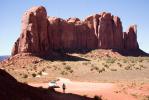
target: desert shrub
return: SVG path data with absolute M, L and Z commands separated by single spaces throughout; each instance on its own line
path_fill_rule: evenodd
M 68 71 L 71 73 L 73 73 L 73 70 Z
M 64 71 L 62 71 L 61 74 L 63 75 L 67 75 L 68 73 Z
M 53 65 L 54 70 L 57 70 L 57 66 Z
M 95 70 L 100 73 L 106 70 L 104 69 L 106 68 L 101 68 L 101 69 L 97 67 L 94 67 L 89 70 L 91 71 Z
M 95 66 L 90 69 L 91 71 L 96 70 L 97 70 L 98 72 L 99 68 Z
M 65 61 L 64 63 L 63 61 L 62 65 L 66 65 Z
M 39 71 L 38 74 L 41 75 L 42 75 L 42 71 Z
M 37 70 L 37 67 L 35 66 L 32 68 L 35 70 Z
M 109 65 L 105 64 L 104 63 L 104 67 L 109 68 Z
M 144 100 L 149 100 L 149 96 L 147 95 L 146 95 Z
M 122 67 L 122 64 L 121 63 L 117 63 L 119 67 Z
M 34 73 L 31 75 L 34 77 L 36 77 L 36 74 Z
M 137 70 L 141 70 L 141 68 L 137 67 L 134 68 Z
M 111 68 L 113 69 L 109 69 L 112 71 L 117 71 L 117 69 Z
M 93 71 L 95 69 L 91 68 L 90 71 Z
M 66 66 L 65 68 L 67 71 L 71 70 L 71 67 L 70 66 Z
M 131 66 L 135 66 L 135 62 L 134 64 L 129 65 Z
M 51 68 L 51 66 L 47 66 L 47 68 Z
M 135 60 L 133 59 L 132 58 L 131 63 L 135 63 Z
M 127 60 L 125 59 L 123 59 L 123 63 L 127 63 Z
M 133 68 L 129 65 L 125 67 L 125 70 L 131 70 Z
M 87 61 L 89 62 L 86 61 L 86 62 L 81 63 L 86 66 L 87 65 L 91 63 L 92 62 Z
M 25 74 L 24 73 L 23 78 L 28 78 L 28 76 L 29 75 Z
M 142 68 L 147 68 L 143 65 L 139 65 L 141 69 Z
M 138 61 L 139 62 L 143 62 L 143 59 L 140 58 Z
M 42 72 L 45 72 L 47 70 L 44 68 L 43 67 Z
M 108 65 L 104 63 L 102 63 L 103 66 L 107 68 L 109 68 L 109 65 Z
M 100 68 L 98 72 L 101 73 L 106 70 L 104 69 L 106 68 L 102 68 L 101 70 Z
M 99 68 L 98 67 L 94 67 L 95 70 L 99 70 Z
M 94 98 L 94 100 L 102 100 L 101 97 L 102 96 L 99 96 L 95 95 Z
M 106 61 L 106 63 L 115 63 L 116 59 L 112 58 L 108 58 Z

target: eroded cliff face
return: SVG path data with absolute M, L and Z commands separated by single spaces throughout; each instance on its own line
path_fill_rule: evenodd
M 37 7 L 34 7 L 26 11 L 23 16 L 22 21 L 22 29 L 21 34 L 17 41 L 15 43 L 12 51 L 12 55 L 14 55 L 20 53 L 31 53 L 41 55 L 49 55 L 51 51 L 59 51 L 72 52 L 76 52 L 80 50 L 97 49 L 108 49 L 129 50 L 135 50 L 139 49 L 139 47 L 137 41 L 137 30 L 135 25 L 129 27 L 128 32 L 123 32 L 122 25 L 120 18 L 116 16 L 114 16 L 109 13 L 104 12 L 102 13 L 89 16 L 82 21 L 80 19 L 76 18 L 70 18 L 66 20 L 59 18 L 53 17 L 49 17 L 48 18 L 47 13 L 45 8 L 41 6 Z
M 135 49 L 139 49 L 138 43 L 137 40 L 137 26 L 135 25 L 131 25 L 133 26 L 130 26 L 127 32 L 124 32 L 124 49 L 129 50 L 131 50 L 135 48 Z

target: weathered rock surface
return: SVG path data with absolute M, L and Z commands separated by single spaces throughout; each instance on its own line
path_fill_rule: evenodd
M 22 19 L 22 31 L 20 36 L 16 42 L 15 43 L 12 51 L 12 55 L 14 55 L 20 53 L 31 53 L 41 55 L 46 55 L 53 51 L 54 51 L 77 52 L 81 50 L 102 49 L 107 49 L 128 50 L 138 50 L 139 48 L 137 41 L 137 30 L 135 26 L 131 26 L 128 31 L 129 32 L 123 32 L 122 23 L 119 17 L 111 15 L 112 14 L 104 12 L 102 13 L 93 15 L 86 18 L 82 21 L 78 18 L 70 18 L 66 20 L 60 18 L 54 17 L 48 17 L 45 8 L 41 6 L 38 7 L 34 7 L 25 12 Z
M 128 50 L 135 49 L 133 48 L 138 49 L 139 49 L 138 43 L 137 40 L 137 26 L 135 25 L 131 25 L 133 26 L 130 26 L 127 32 L 124 32 L 124 48 Z

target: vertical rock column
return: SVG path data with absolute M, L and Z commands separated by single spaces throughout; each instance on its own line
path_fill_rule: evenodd
M 137 26 L 135 25 L 133 25 L 129 27 L 127 32 L 124 32 L 124 49 L 129 50 L 135 50 L 139 49 L 139 46 L 137 40 Z
M 47 26 L 48 21 L 47 20 L 47 15 L 46 11 L 44 7 L 40 6 L 41 7 L 33 7 L 25 12 L 22 18 L 22 31 L 18 42 L 17 40 L 16 42 L 13 49 L 12 55 L 15 55 L 17 53 L 23 53 L 28 52 L 36 54 L 41 55 L 49 51 L 48 39 Z

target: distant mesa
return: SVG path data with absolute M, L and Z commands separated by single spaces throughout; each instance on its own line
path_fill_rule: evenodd
M 138 44 L 137 39 L 137 27 L 136 25 L 132 25 L 129 27 L 127 32 L 123 32 L 122 22 L 121 21 L 119 17 L 115 16 L 110 13 L 102 12 L 102 13 L 89 16 L 83 20 L 81 20 L 78 18 L 69 18 L 65 20 L 60 18 L 47 16 L 47 14 L 46 9 L 42 6 L 38 6 L 40 7 L 33 7 L 25 12 L 22 19 L 22 28 L 20 37 L 17 40 L 14 45 L 12 52 L 12 56 L 21 53 L 30 53 L 35 54 L 40 56 L 49 55 L 53 52 L 79 52 L 83 50 L 85 51 L 89 50 L 98 49 L 109 49 L 128 52 L 129 51 L 136 51 L 140 53 L 141 51 Z

